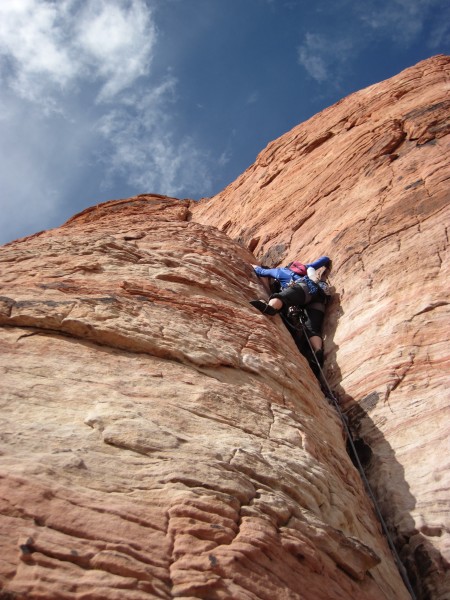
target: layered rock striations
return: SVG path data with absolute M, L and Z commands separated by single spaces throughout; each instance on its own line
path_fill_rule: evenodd
M 331 278 L 335 293 L 325 323 L 326 376 L 348 418 L 381 510 L 420 599 L 445 600 L 449 593 L 448 359 L 448 206 L 449 58 L 437 56 L 379 84 L 352 95 L 271 143 L 244 174 L 217 196 L 199 203 L 152 195 L 104 203 L 78 214 L 62 227 L 11 243 L 0 249 L 0 361 L 2 417 L 0 440 L 0 599 L 143 600 L 149 598 L 281 600 L 407 600 L 408 594 L 358 472 L 347 454 L 345 430 L 279 317 L 267 319 L 247 303 L 267 293 L 250 268 L 256 257 L 270 266 L 329 254 L 333 259 Z
M 450 597 L 449 444 L 449 325 L 448 292 L 449 270 L 448 244 L 449 206 L 450 58 L 441 55 L 423 62 L 385 81 L 349 96 L 271 143 L 239 178 L 214 198 L 202 201 L 193 211 L 194 220 L 214 225 L 249 248 L 263 263 L 275 266 L 296 259 L 311 260 L 324 253 L 334 258 L 330 280 L 336 291 L 325 324 L 326 375 L 351 420 L 353 431 L 365 456 L 368 476 L 419 598 L 444 599 Z
M 0 597 L 5 599 L 136 600 L 155 598 L 329 600 L 344 598 L 364 600 L 406 600 L 408 596 L 359 475 L 348 456 L 341 421 L 325 400 L 318 384 L 279 317 L 270 321 L 252 308 L 247 301 L 265 292 L 250 266 L 254 259 L 250 252 L 213 227 L 189 220 L 190 202 L 155 196 L 144 196 L 101 204 L 76 216 L 64 226 L 8 245 L 1 249 L 0 350 L 2 425 L 0 452 Z

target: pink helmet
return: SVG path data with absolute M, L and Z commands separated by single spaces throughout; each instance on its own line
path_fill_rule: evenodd
M 289 268 L 290 270 L 299 275 L 304 276 L 307 274 L 307 270 L 305 265 L 297 261 L 293 261 L 295 262 L 290 263 Z

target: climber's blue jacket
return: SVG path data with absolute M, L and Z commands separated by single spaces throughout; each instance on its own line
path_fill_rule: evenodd
M 270 269 L 257 266 L 253 268 L 258 277 L 271 277 L 279 281 L 282 289 L 288 286 L 291 282 L 302 281 L 306 282 L 309 288 L 311 283 L 314 288 L 310 290 L 313 294 L 317 287 L 308 277 L 299 275 L 295 273 L 287 267 L 282 267 Z M 326 256 L 323 256 L 311 263 L 305 264 L 306 268 L 313 267 L 311 268 L 318 269 L 330 263 L 330 258 Z

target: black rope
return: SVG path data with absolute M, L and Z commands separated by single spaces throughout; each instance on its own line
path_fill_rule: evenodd
M 308 343 L 311 352 L 317 365 L 322 381 L 326 388 L 330 398 L 333 402 L 342 422 L 355 458 L 357 466 L 363 480 L 368 493 L 371 499 L 380 522 L 396 562 L 403 581 L 411 596 L 412 600 L 417 600 L 413 589 L 405 568 L 395 547 L 394 543 L 369 482 L 365 473 L 357 452 L 348 423 L 342 412 L 338 402 L 330 387 L 308 337 L 305 325 L 301 317 L 299 319 L 302 326 L 304 335 Z M 289 322 L 286 317 L 285 322 Z

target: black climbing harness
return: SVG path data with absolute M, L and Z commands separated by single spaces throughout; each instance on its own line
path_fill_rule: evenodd
M 353 453 L 358 469 L 363 480 L 367 491 L 373 503 L 375 510 L 392 552 L 405 586 L 408 590 L 411 596 L 412 600 L 416 600 L 416 596 L 413 589 L 405 568 L 396 549 L 391 535 L 382 514 L 361 462 L 346 418 L 342 411 L 336 398 L 330 387 L 308 337 L 304 320 L 301 315 L 298 320 L 301 324 L 303 329 L 303 333 L 308 343 L 310 350 L 318 369 L 322 383 L 326 391 L 326 395 L 332 402 L 343 424 L 344 430 Z M 295 328 L 289 322 L 288 318 L 283 315 L 283 320 L 288 324 L 290 328 Z

